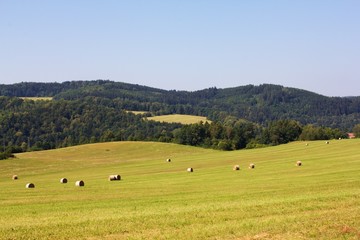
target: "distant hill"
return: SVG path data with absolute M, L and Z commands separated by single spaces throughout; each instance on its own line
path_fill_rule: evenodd
M 264 125 L 270 121 L 282 119 L 294 119 L 303 124 L 314 124 L 320 126 L 333 127 L 349 130 L 360 121 L 360 97 L 328 97 L 304 90 L 269 84 L 263 84 L 258 86 L 250 85 L 222 89 L 210 88 L 192 92 L 171 90 L 165 90 L 138 85 L 106 80 L 96 80 L 94 81 L 78 81 L 59 83 L 21 83 L 9 85 L 0 85 L 0 95 L 5 96 L 28 97 L 51 97 L 55 100 L 77 100 L 88 97 L 94 97 L 112 100 L 116 99 L 124 109 L 138 111 L 148 111 L 154 115 L 173 114 L 188 114 L 202 116 L 214 121 L 225 121 L 230 117 L 241 118 Z
M 225 150 L 236 150 L 246 148 L 255 148 L 286 143 L 296 140 L 323 140 L 347 138 L 346 132 L 360 127 L 360 97 L 343 98 L 337 97 L 327 97 L 303 90 L 268 84 L 257 86 L 250 85 L 223 89 L 212 88 L 191 92 L 159 89 L 133 84 L 97 80 L 95 81 L 81 81 L 58 83 L 23 83 L 8 85 L 0 85 L 0 139 L 0 159 L 8 158 L 14 153 L 59 148 L 89 143 L 119 141 L 150 141 L 169 142 Z M 188 115 L 209 120 L 204 123 L 182 124 L 173 121 L 174 117 Z M 166 123 L 165 115 L 170 115 L 172 119 Z

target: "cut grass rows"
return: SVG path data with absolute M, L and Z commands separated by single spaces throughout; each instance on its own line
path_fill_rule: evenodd
M 307 146 L 302 142 L 261 149 L 226 152 L 170 144 L 141 142 L 118 142 L 87 145 L 55 150 L 20 154 L 15 159 L 0 161 L 0 239 L 220 239 L 356 239 L 360 238 L 360 159 L 359 147 L 360 140 L 340 140 L 326 145 L 322 141 L 312 142 Z M 109 182 L 106 178 L 111 174 L 121 174 L 123 181 Z M 85 187 L 81 188 L 75 187 L 74 182 L 80 179 L 85 180 Z M 30 181 L 35 183 L 35 189 L 25 189 L 25 184 Z M 60 177 L 68 177 L 69 183 L 59 184 Z M 240 164 L 240 171 L 231 170 L 234 164 Z M 294 166 L 297 160 L 301 160 L 304 166 L 298 167 Z M 247 169 L 250 162 L 256 163 L 255 169 Z M 19 174 L 19 180 L 10 180 L 13 174 Z M 185 172 L 188 167 L 194 167 L 194 173 Z M 166 158 L 172 158 L 172 163 L 166 162 Z

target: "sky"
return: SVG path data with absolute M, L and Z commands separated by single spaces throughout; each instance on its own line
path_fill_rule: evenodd
M 194 91 L 212 87 L 223 88 L 242 86 L 250 84 L 257 85 L 268 83 L 303 89 L 327 96 L 360 96 L 360 0 L 301 0 L 297 1 L 281 0 L 63 0 L 59 1 L 43 0 L 0 0 L 0 84 L 7 84 L 26 82 L 55 82 L 103 79 L 142 85 L 169 90 L 181 90 Z

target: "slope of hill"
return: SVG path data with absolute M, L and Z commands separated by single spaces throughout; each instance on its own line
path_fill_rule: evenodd
M 22 83 L 10 85 L 0 85 L 0 97 L 0 137 L 2 144 L 0 151 L 0 159 L 8 158 L 13 153 L 57 148 L 89 143 L 126 140 L 171 142 L 226 150 L 230 150 L 280 144 L 299 139 L 310 140 L 346 138 L 346 131 L 360 128 L 360 98 L 330 98 L 302 90 L 267 84 L 256 86 L 251 85 L 224 89 L 211 88 L 193 92 L 179 91 L 169 91 L 131 84 L 98 80 L 57 83 Z M 211 124 L 184 126 L 180 124 L 150 121 L 142 117 L 154 117 L 168 114 L 173 116 L 177 114 L 203 117 L 211 121 Z M 44 95 L 52 101 L 32 101 L 31 98 L 44 99 Z M 142 116 L 134 114 L 130 112 L 147 112 Z
M 47 151 L 17 154 L 15 160 L 0 161 L 0 239 L 58 239 L 241 239 L 357 239 L 360 235 L 360 206 L 359 191 L 360 154 L 359 149 L 360 139 L 331 141 L 327 145 L 323 141 L 307 142 L 295 142 L 284 145 L 262 149 L 226 152 L 172 144 L 145 142 L 119 142 L 92 144 Z M 108 181 L 109 174 L 121 174 L 122 181 Z M 85 187 L 77 187 L 73 184 L 79 179 L 85 182 Z M 35 189 L 26 189 L 25 184 L 29 182 L 35 183 Z M 58 181 L 65 176 L 70 181 L 66 184 L 62 184 Z M 233 166 L 239 164 L 240 171 L 232 171 Z M 255 169 L 247 169 L 250 163 L 255 163 Z M 18 180 L 11 180 L 12 174 L 18 174 Z M 295 166 L 299 159 L 304 164 L 300 167 Z M 185 170 L 189 167 L 195 168 L 191 174 Z M 171 158 L 172 162 L 166 162 L 166 158 Z

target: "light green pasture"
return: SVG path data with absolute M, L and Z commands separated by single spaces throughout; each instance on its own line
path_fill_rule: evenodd
M 225 152 L 172 144 L 144 142 L 116 142 L 86 145 L 55 150 L 18 154 L 15 159 L 0 161 L 0 239 L 360 239 L 360 140 L 332 140 L 328 145 L 322 141 L 310 142 L 307 147 L 304 142 L 296 142 L 279 146 L 260 149 Z M 121 174 L 122 181 L 107 181 L 110 174 Z M 84 180 L 85 187 L 74 187 L 75 180 Z M 35 189 L 26 189 L 25 185 L 29 182 L 35 183 Z M 58 181 L 64 176 L 70 181 L 65 185 Z M 239 171 L 233 171 L 232 167 L 237 164 L 241 166 Z M 304 165 L 296 168 L 295 164 L 299 159 Z M 186 170 L 189 166 L 194 168 L 194 172 L 189 174 Z M 255 169 L 247 169 L 250 163 L 255 163 Z M 19 180 L 11 180 L 14 174 L 19 176 Z M 167 157 L 173 161 L 166 162 Z

